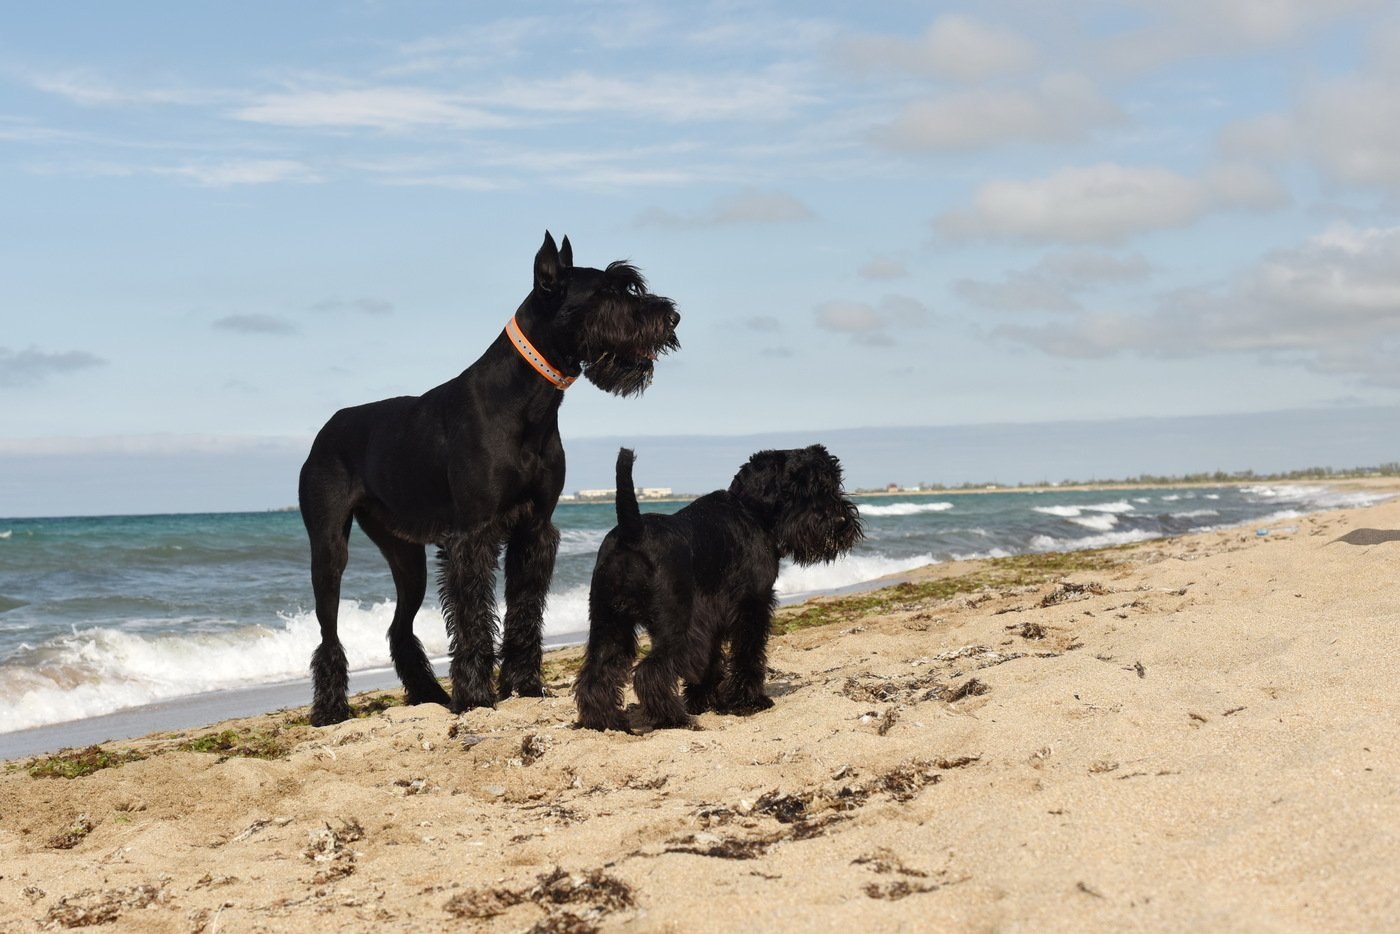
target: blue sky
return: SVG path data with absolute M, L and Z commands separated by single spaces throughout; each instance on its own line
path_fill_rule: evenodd
M 242 451 L 299 450 L 336 407 L 427 389 L 461 371 L 491 341 L 529 288 L 531 259 L 546 229 L 570 237 L 582 265 L 631 258 L 682 311 L 681 352 L 665 359 L 644 398 L 620 400 L 578 383 L 560 413 L 565 437 L 742 434 L 878 426 L 1040 422 L 1396 405 L 1400 390 L 1400 7 L 1362 0 L 1176 0 L 1058 4 L 994 0 L 977 4 L 603 3 L 6 4 L 0 34 L 0 282 L 0 457 L 92 459 L 94 483 L 108 458 L 193 454 L 234 465 Z M 29 512 L 13 484 L 0 514 Z

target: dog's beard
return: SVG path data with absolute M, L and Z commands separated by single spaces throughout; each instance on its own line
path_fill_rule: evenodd
M 601 316 L 580 342 L 583 361 L 583 373 L 586 379 L 602 390 L 624 397 L 641 394 L 652 382 L 656 358 L 678 349 L 680 345 L 674 329 L 665 320 L 674 305 L 667 299 L 656 299 L 648 317 L 651 323 L 648 334 L 639 329 L 629 333 L 603 332 L 601 320 L 618 322 L 627 320 L 627 316 L 616 312 Z
M 851 501 L 842 499 L 831 511 L 821 512 L 808 511 L 791 514 L 779 524 L 778 537 L 785 555 L 800 565 L 830 563 L 850 551 L 864 536 L 857 507 Z
M 600 389 L 624 397 L 639 395 L 651 384 L 654 373 L 654 362 L 651 358 L 622 356 L 612 353 L 606 353 L 584 366 L 583 374 L 587 380 Z

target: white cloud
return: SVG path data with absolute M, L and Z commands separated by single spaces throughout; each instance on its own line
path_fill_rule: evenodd
M 1363 228 L 1341 225 L 1329 229 L 1294 248 L 1270 253 L 1224 288 L 1179 290 L 1164 296 L 1155 310 L 1144 314 L 1097 313 L 1049 327 L 1003 327 L 997 333 L 1061 356 L 1101 356 L 1125 352 L 1162 356 L 1191 356 L 1212 353 L 1244 353 L 1279 362 L 1294 361 L 1314 371 L 1348 376 L 1370 384 L 1400 386 L 1400 374 L 1393 363 L 1400 348 L 1400 227 Z
M 838 51 L 839 57 L 848 64 L 862 70 L 893 70 L 945 80 L 976 82 L 1025 71 L 1035 62 L 1037 55 L 1033 44 L 1014 33 L 989 26 L 972 17 L 959 14 L 949 14 L 937 18 L 920 38 L 913 39 L 885 36 L 860 37 L 843 44 Z
M 718 199 L 706 211 L 693 215 L 683 215 L 658 208 L 648 209 L 638 217 L 637 224 L 644 226 L 659 226 L 679 228 L 693 228 L 745 224 L 764 224 L 802 222 L 814 219 L 815 215 L 801 201 L 784 193 L 750 189 Z
M 1331 21 L 1366 9 L 1382 7 L 1384 0 L 1134 0 L 1149 22 L 1141 28 L 1111 37 L 1101 45 L 1105 63 L 1119 70 L 1136 71 L 1154 68 L 1190 58 L 1228 56 L 1284 45 L 1316 32 Z
M 1100 93 L 1091 81 L 1079 75 L 1056 75 L 1041 80 L 1035 87 L 1026 89 L 980 88 L 953 92 L 909 104 L 893 122 L 876 130 L 873 137 L 878 144 L 897 150 L 966 150 L 1010 141 L 1065 142 L 1082 139 L 1093 130 L 1125 119 L 1118 107 Z
M 297 329 L 290 323 L 280 318 L 265 314 L 242 314 L 224 317 L 216 320 L 212 323 L 213 328 L 247 334 L 264 334 L 287 335 L 297 333 Z
M 320 176 L 308 166 L 295 160 L 266 159 L 262 160 L 239 160 L 220 163 L 200 164 L 155 168 L 147 170 L 151 174 L 179 177 L 207 187 L 228 187 L 240 185 L 255 185 L 287 182 L 312 183 L 321 181 Z
M 765 120 L 785 117 L 815 101 L 815 97 L 800 88 L 800 79 L 788 69 L 776 67 L 765 70 L 732 74 L 709 74 L 659 73 L 631 80 L 579 71 L 555 80 L 514 81 L 480 95 L 482 103 L 493 107 L 554 115 L 603 113 L 641 117 L 669 123 L 700 122 L 723 120 Z
M 948 236 L 1058 242 L 1119 242 L 1142 232 L 1187 225 L 1215 208 L 1268 209 L 1282 203 L 1283 190 L 1269 184 L 1269 177 L 1260 171 L 1226 165 L 1207 173 L 1206 179 L 1194 179 L 1161 167 L 1127 167 L 1110 162 L 1093 166 L 1069 168 L 1043 178 L 1026 181 L 999 180 L 986 183 L 974 192 L 971 206 L 948 211 L 935 220 L 936 227 Z
M 1143 282 L 1151 272 L 1151 265 L 1139 254 L 1120 255 L 1093 251 L 1073 251 L 1047 255 L 1031 268 L 1009 271 L 1000 280 L 990 281 L 965 278 L 954 282 L 954 291 L 966 301 L 984 309 L 1001 312 L 1044 311 L 1068 312 L 1082 310 L 1081 293 L 1100 287 Z
M 121 86 L 89 71 L 72 71 L 28 74 L 25 79 L 30 85 L 38 90 L 61 97 L 75 104 L 90 107 L 116 107 L 162 105 L 202 105 L 228 99 L 226 93 L 189 87 L 157 87 L 135 88 Z
M 1292 139 L 1297 150 L 1312 160 L 1328 178 L 1344 184 L 1400 190 L 1400 84 L 1390 78 L 1353 76 L 1325 83 L 1305 92 L 1291 121 Z
M 0 346 L 0 387 L 13 387 L 37 384 L 52 376 L 65 374 L 103 365 L 107 362 L 100 357 L 85 351 L 50 352 L 33 347 L 17 351 Z
M 906 296 L 893 295 L 884 297 L 877 306 L 865 302 L 837 301 L 822 303 L 814 310 L 815 322 L 821 329 L 850 336 L 855 342 L 882 346 L 894 344 L 901 330 L 927 327 L 930 317 L 928 309 L 917 300 Z
M 1290 112 L 1260 114 L 1227 127 L 1220 133 L 1219 146 L 1228 157 L 1278 163 L 1299 159 L 1308 161 L 1330 182 L 1344 186 L 1400 192 L 1400 18 L 1372 27 L 1362 67 L 1353 72 L 1332 78 L 1305 77 Z
M 888 257 L 874 257 L 859 269 L 859 275 L 863 278 L 874 280 L 900 278 L 908 275 L 908 270 L 906 265 L 903 261 Z
M 395 132 L 424 127 L 478 128 L 503 126 L 509 122 L 503 117 L 465 104 L 459 97 L 431 89 L 404 87 L 366 87 L 329 90 L 297 90 L 264 95 L 232 111 L 230 116 L 241 121 L 282 126 L 364 128 Z

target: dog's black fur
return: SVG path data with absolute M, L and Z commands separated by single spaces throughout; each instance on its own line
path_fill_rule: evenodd
M 863 535 L 856 505 L 844 496 L 840 462 L 819 444 L 804 449 L 760 451 L 738 471 L 728 490 L 707 494 L 672 515 L 640 514 L 632 481 L 633 451 L 621 449 L 617 462 L 617 527 L 603 540 L 593 574 L 589 599 L 590 630 L 583 663 L 574 690 L 582 728 L 629 730 L 622 706 L 623 687 L 637 653 L 637 629 L 644 628 L 652 639 L 651 651 L 636 667 L 632 683 L 645 716 L 656 729 L 692 726 L 691 715 L 710 710 L 744 715 L 773 706 L 765 692 L 766 650 L 776 598 L 773 590 L 782 556 L 803 564 L 831 561 L 850 550 Z M 684 704 L 676 691 L 677 678 L 684 682 Z M 728 672 L 723 660 L 722 644 L 729 643 Z
M 559 539 L 551 518 L 564 481 L 565 460 L 556 419 L 564 393 L 530 366 L 504 331 L 475 363 L 458 376 L 420 396 L 393 398 L 337 411 L 320 431 L 300 473 L 299 502 L 311 545 L 311 573 L 321 640 L 310 664 L 314 683 L 311 722 L 319 726 L 347 719 L 347 660 L 337 634 L 337 613 L 352 516 L 389 561 L 398 603 L 388 633 L 391 655 L 410 704 L 435 701 L 458 710 L 492 705 L 498 696 L 541 696 L 541 626 Z M 675 329 L 680 319 L 671 300 L 649 293 L 638 269 L 622 261 L 601 269 L 574 266 L 567 236 L 559 248 L 548 233 L 534 260 L 534 286 L 515 314 L 520 330 L 552 367 L 621 396 L 640 394 L 650 383 L 656 355 L 679 348 Z M 451 697 L 443 690 L 411 625 L 427 591 L 426 545 L 438 546 L 440 597 L 450 639 Z M 497 692 L 491 683 L 498 626 L 494 574 L 504 545 L 506 610 Z

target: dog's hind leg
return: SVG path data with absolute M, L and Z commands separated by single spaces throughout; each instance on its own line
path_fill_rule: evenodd
M 499 549 L 495 539 L 483 534 L 464 534 L 454 536 L 443 543 L 439 552 L 440 570 L 439 591 L 450 643 L 451 704 L 454 711 L 461 712 L 472 708 L 493 706 L 492 673 L 495 656 L 495 643 L 499 626 L 495 601 L 495 574 Z
M 506 609 L 497 697 L 503 699 L 515 693 L 523 697 L 544 695 L 541 680 L 543 615 L 559 543 L 559 531 L 550 521 L 516 527 L 507 545 L 504 568 Z
M 687 671 L 683 676 L 684 683 L 683 694 L 687 711 L 694 716 L 712 709 L 715 703 L 716 691 L 724 672 L 722 661 L 719 626 L 720 621 L 711 608 L 701 609 L 697 606 L 691 630 L 686 636 L 688 648 Z
M 641 705 L 656 729 L 691 727 L 693 722 L 677 690 L 677 680 L 685 675 L 692 675 L 689 640 L 692 624 L 692 598 L 688 590 L 661 585 L 652 595 L 652 623 L 647 627 L 652 639 L 651 651 L 638 665 L 634 674 L 633 685 Z
M 773 702 L 766 694 L 764 688 L 766 676 L 766 648 L 772 623 L 774 599 L 770 594 L 769 599 L 749 598 L 740 603 L 731 633 L 730 646 L 730 674 L 720 688 L 717 708 L 725 713 L 748 714 L 773 707 Z
M 597 589 L 590 592 L 590 630 L 582 664 L 573 687 L 581 727 L 602 731 L 609 729 L 628 731 L 629 725 L 622 709 L 624 687 L 637 653 L 636 625 L 632 616 L 615 604 L 613 595 L 600 593 Z
M 405 688 L 405 702 L 411 705 L 430 702 L 450 706 L 450 697 L 438 681 L 421 642 L 413 633 L 413 622 L 426 594 L 427 576 L 425 546 L 398 538 L 366 511 L 362 510 L 355 514 L 361 528 L 380 550 L 389 565 L 395 583 L 397 603 L 388 634 L 389 645 L 396 672 Z
M 348 663 L 337 632 L 341 577 L 348 559 L 348 540 L 351 518 L 348 510 L 341 513 L 324 498 L 314 495 L 320 491 L 306 483 L 304 474 L 301 497 L 302 516 L 308 532 L 311 550 L 311 574 L 317 619 L 320 627 L 321 641 L 312 658 L 313 700 L 310 716 L 311 725 L 322 726 L 340 722 L 348 718 Z

